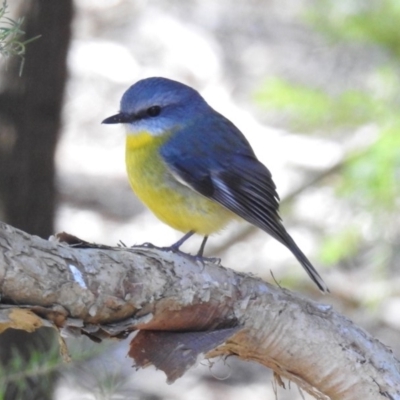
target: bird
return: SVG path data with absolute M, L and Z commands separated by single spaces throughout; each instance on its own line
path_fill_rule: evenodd
M 250 144 L 242 132 L 230 121 L 211 107 L 197 90 L 183 83 L 162 77 L 152 77 L 140 80 L 128 88 L 122 96 L 119 112 L 103 120 L 102 124 L 123 124 L 126 128 L 126 147 L 125 158 L 128 177 L 133 190 L 138 197 L 159 219 L 173 228 L 186 234 L 170 248 L 176 251 L 193 233 L 204 236 L 198 255 L 202 257 L 208 236 L 218 232 L 234 219 L 242 219 L 264 231 L 289 249 L 303 267 L 311 279 L 323 293 L 330 291 L 319 274 L 286 230 L 279 214 L 279 198 L 271 173 L 265 165 L 258 160 Z

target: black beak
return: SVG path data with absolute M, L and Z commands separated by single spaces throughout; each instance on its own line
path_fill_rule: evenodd
M 103 124 L 115 124 L 131 122 L 133 120 L 132 116 L 123 113 L 119 113 L 119 114 L 114 115 L 103 120 L 102 123 Z

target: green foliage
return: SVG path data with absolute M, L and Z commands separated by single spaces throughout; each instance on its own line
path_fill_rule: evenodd
M 22 355 L 15 351 L 10 363 L 5 366 L 0 365 L 0 400 L 3 400 L 5 394 L 3 390 L 11 382 L 15 384 L 20 392 L 22 392 L 26 389 L 27 381 L 28 380 L 37 382 L 37 389 L 49 387 L 49 374 L 59 368 L 61 364 L 58 348 L 58 346 L 54 346 L 50 351 L 44 353 L 33 348 L 30 354 L 30 358 L 27 362 Z M 16 400 L 20 398 L 17 394 Z
M 400 14 L 400 2 L 397 0 L 371 0 L 367 2 L 359 0 L 343 0 L 339 1 L 331 0 L 318 0 L 313 8 L 307 12 L 306 18 L 313 26 L 324 34 L 333 39 L 351 42 L 355 41 L 373 43 L 382 46 L 396 57 L 400 57 L 400 32 L 399 28 Z
M 15 20 L 6 17 L 8 6 L 6 0 L 4 0 L 2 5 L 0 8 L 0 54 L 4 57 L 18 56 L 21 60 L 20 71 L 21 75 L 24 63 L 24 57 L 27 44 L 39 38 L 39 36 L 23 41 L 22 39 L 25 34 L 25 32 L 21 29 L 24 19 L 22 18 Z
M 315 130 L 338 136 L 338 132 L 350 132 L 365 125 L 374 126 L 378 134 L 377 140 L 363 151 L 350 155 L 345 162 L 340 174 L 338 193 L 352 203 L 352 209 L 368 214 L 372 217 L 373 235 L 382 242 L 382 248 L 387 246 L 383 243 L 389 231 L 395 236 L 397 229 L 390 229 L 390 223 L 395 220 L 400 198 L 400 116 L 398 111 L 400 107 L 400 66 L 399 62 L 400 50 L 400 2 L 396 0 L 376 0 L 368 2 L 356 0 L 318 0 L 312 10 L 307 13 L 307 21 L 328 38 L 365 46 L 379 46 L 388 56 L 381 66 L 367 75 L 363 85 L 358 89 L 345 90 L 340 93 L 332 94 L 320 89 L 292 83 L 280 78 L 272 78 L 267 80 L 257 95 L 257 99 L 262 105 L 281 112 L 287 117 L 293 128 L 309 132 Z M 353 226 L 339 231 L 336 236 L 328 238 L 322 247 L 322 259 L 328 263 L 335 263 L 354 254 L 358 251 L 361 238 L 360 230 Z
M 396 201 L 400 194 L 400 188 L 398 182 L 398 174 L 400 170 L 400 118 L 397 113 L 397 109 L 400 105 L 396 93 L 392 90 L 369 91 L 353 90 L 346 91 L 336 96 L 330 95 L 322 90 L 293 84 L 278 78 L 268 80 L 256 97 L 263 105 L 286 112 L 292 120 L 292 124 L 296 129 L 333 131 L 339 128 L 352 128 L 367 124 L 377 124 L 380 132 L 377 141 L 360 155 L 356 157 L 350 157 L 343 172 L 343 179 L 340 189 L 341 195 L 352 196 L 364 207 L 369 206 L 372 211 L 383 207 L 391 209 L 396 206 Z M 376 81 L 389 80 L 387 70 L 376 73 Z M 400 83 L 390 77 L 390 88 L 400 87 Z
M 69 345 L 72 362 L 67 365 L 63 360 L 60 355 L 58 344 L 55 344 L 47 353 L 36 349 L 34 343 L 30 352 L 29 360 L 26 361 L 22 355 L 17 351 L 14 352 L 11 362 L 6 366 L 0 365 L 0 400 L 4 399 L 6 385 L 11 382 L 15 384 L 21 392 L 26 388 L 27 380 L 34 381 L 38 391 L 41 388 L 47 389 L 50 385 L 53 377 L 49 378 L 51 373 L 65 371 L 69 368 L 76 368 L 77 365 L 87 362 L 97 357 L 104 352 L 109 344 L 95 344 L 85 337 L 79 337 L 81 338 L 71 339 Z M 118 385 L 117 376 L 110 374 L 114 380 L 113 382 L 110 377 L 108 382 L 99 382 L 99 387 L 104 388 L 105 393 Z M 19 400 L 19 396 L 14 399 Z M 34 397 L 34 393 L 32 393 L 32 398 Z
M 292 126 L 296 129 L 330 129 L 334 126 L 338 127 L 355 126 L 368 122 L 372 116 L 378 112 L 379 106 L 374 98 L 366 96 L 365 92 L 353 90 L 345 92 L 336 96 L 330 95 L 321 89 L 308 87 L 292 83 L 279 78 L 275 77 L 267 80 L 257 95 L 255 99 L 267 107 L 282 111 L 288 114 Z
M 399 206 L 400 190 L 399 180 L 400 168 L 400 120 L 389 126 L 382 128 L 380 136 L 373 146 L 369 147 L 363 155 L 349 162 L 344 170 L 342 183 L 339 190 L 341 194 L 350 198 L 363 208 L 375 213 L 395 213 Z
M 351 226 L 346 228 L 340 232 L 333 235 L 325 238 L 324 242 L 320 251 L 321 256 L 321 260 L 324 264 L 329 265 L 333 265 L 337 264 L 340 260 L 345 259 L 355 254 L 358 249 L 360 241 L 360 232 L 358 228 L 354 226 Z

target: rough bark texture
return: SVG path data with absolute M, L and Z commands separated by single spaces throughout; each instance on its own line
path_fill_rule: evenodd
M 155 365 L 165 371 L 170 381 L 180 376 L 201 356 L 210 357 L 233 354 L 262 364 L 296 383 L 318 399 L 362 400 L 386 398 L 400 399 L 400 365 L 389 349 L 344 317 L 334 312 L 331 307 L 316 303 L 247 275 L 210 263 L 203 263 L 190 256 L 168 252 L 158 248 L 72 248 L 62 244 L 33 237 L 4 224 L 0 224 L 0 285 L 2 296 L 0 330 L 12 326 L 23 329 L 36 328 L 51 321 L 55 326 L 73 332 L 86 334 L 94 338 L 123 337 L 133 330 L 141 330 L 132 341 L 129 352 L 139 366 Z

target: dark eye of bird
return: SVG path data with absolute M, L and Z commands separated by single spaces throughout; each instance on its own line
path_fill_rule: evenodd
M 159 106 L 153 106 L 147 109 L 147 114 L 151 117 L 155 117 L 159 115 L 161 111 L 161 107 Z

